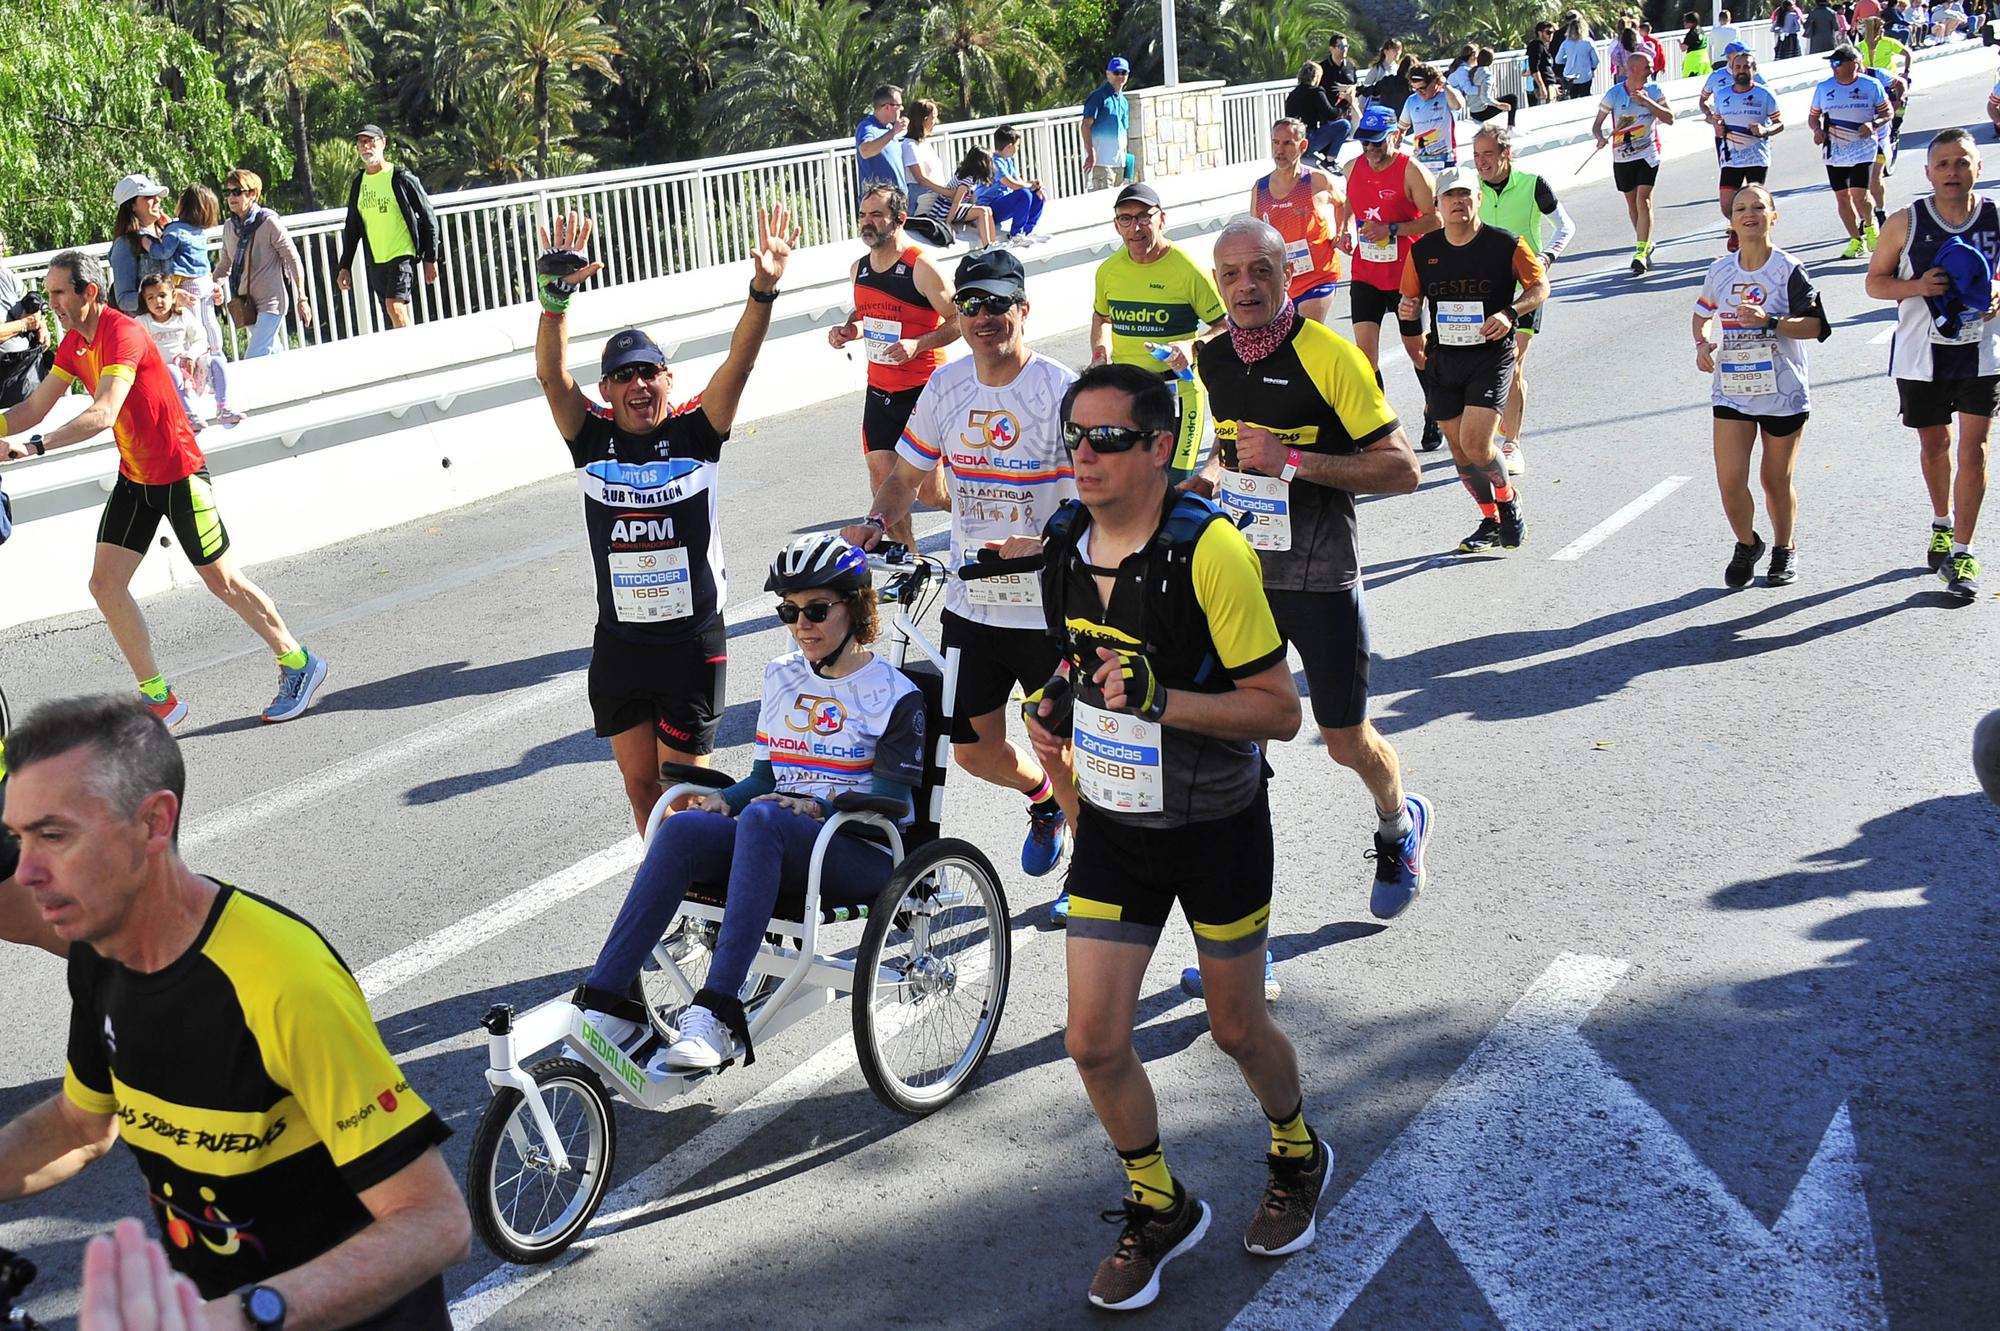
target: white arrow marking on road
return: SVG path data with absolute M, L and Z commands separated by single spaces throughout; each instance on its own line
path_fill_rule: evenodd
M 1426 1215 L 1452 1248 L 1504 1327 L 1550 1331 L 1605 1327 L 1672 1327 L 1679 1331 L 1739 1331 L 1753 1327 L 1808 1331 L 1886 1331 L 1874 1245 L 1848 1109 L 1843 1102 L 1774 1229 L 1760 1223 L 1662 1116 L 1608 1065 L 1580 1033 L 1579 1025 L 1628 968 L 1623 960 L 1564 954 L 1549 968 L 1357 1183 L 1321 1218 L 1317 1246 L 1293 1258 L 1233 1320 L 1228 1331 L 1320 1331 L 1332 1327 Z
M 1632 501 L 1577 539 L 1550 556 L 1551 561 L 1574 561 L 1645 512 L 1665 499 L 1689 480 L 1688 476 L 1670 476 L 1636 499 Z

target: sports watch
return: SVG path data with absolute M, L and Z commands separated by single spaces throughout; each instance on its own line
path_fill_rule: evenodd
M 239 1300 L 246 1319 L 258 1331 L 283 1331 L 288 1306 L 284 1297 L 277 1289 L 264 1285 L 256 1285 L 239 1291 Z

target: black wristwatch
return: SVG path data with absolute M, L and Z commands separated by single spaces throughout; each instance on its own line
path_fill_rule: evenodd
M 777 288 L 767 292 L 759 291 L 752 282 L 749 287 L 750 299 L 758 303 L 769 304 L 775 302 L 781 292 Z
M 42 435 L 38 433 L 31 436 L 27 442 L 38 457 L 45 455 L 45 447 Z
M 270 1286 L 258 1285 L 242 1289 L 238 1295 L 245 1317 L 257 1331 L 282 1331 L 287 1313 L 286 1300 L 280 1292 Z

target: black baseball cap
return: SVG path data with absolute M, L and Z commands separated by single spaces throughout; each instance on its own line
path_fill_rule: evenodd
M 368 136 L 386 141 L 387 136 L 385 132 L 380 126 L 373 123 L 366 123 L 356 131 L 354 137 L 358 138 Z
M 601 360 L 601 378 L 607 378 L 618 369 L 635 364 L 650 364 L 664 368 L 668 363 L 664 352 L 648 334 L 638 328 L 628 328 L 614 335 L 605 345 Z
M 1160 198 L 1151 185 L 1144 182 L 1133 182 L 1122 189 L 1114 201 L 1114 208 L 1132 202 L 1139 202 L 1156 209 L 1164 206 Z
M 956 293 L 978 292 L 1003 296 L 1021 297 L 1025 295 L 1025 273 L 1022 264 L 1014 254 L 1005 250 L 994 250 L 966 256 L 957 264 L 953 279 Z

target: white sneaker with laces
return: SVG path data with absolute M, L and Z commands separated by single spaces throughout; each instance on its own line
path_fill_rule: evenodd
M 1524 453 L 1516 441 L 1501 439 L 1500 444 L 1506 473 L 1510 475 L 1524 474 L 1527 469 Z
M 717 1067 L 737 1053 L 728 1030 L 717 1016 L 702 1006 L 690 1006 L 682 1013 L 679 1029 L 681 1038 L 656 1057 L 655 1064 L 666 1070 L 691 1070 Z

